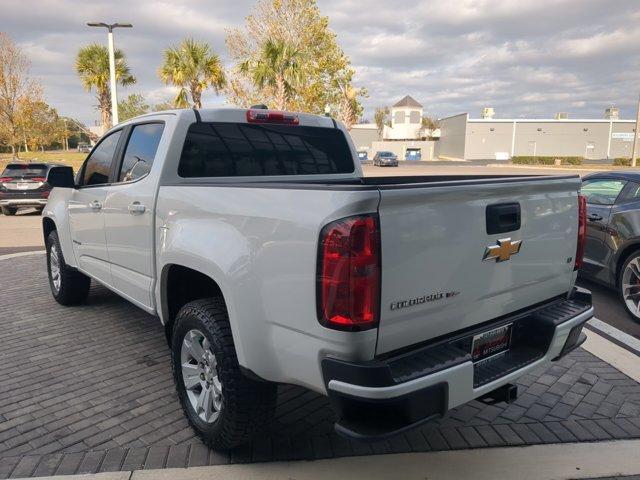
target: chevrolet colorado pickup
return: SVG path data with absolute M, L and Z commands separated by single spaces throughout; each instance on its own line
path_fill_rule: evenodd
M 328 117 L 254 109 L 204 109 L 160 112 L 132 119 L 111 129 L 92 150 L 75 179 L 69 166 L 51 169 L 47 180 L 54 187 L 42 217 L 52 296 L 63 306 L 84 302 L 93 279 L 161 320 L 171 349 L 173 373 L 180 402 L 191 425 L 209 446 L 223 449 L 244 443 L 268 423 L 275 408 L 277 384 L 296 384 L 328 396 L 336 417 L 335 430 L 348 437 L 363 440 L 384 438 L 440 416 L 450 409 L 476 398 L 486 402 L 512 401 L 517 393 L 515 379 L 566 354 L 583 342 L 582 326 L 593 314 L 589 292 L 573 286 L 582 259 L 586 211 L 577 176 L 493 176 L 364 177 L 346 127 Z

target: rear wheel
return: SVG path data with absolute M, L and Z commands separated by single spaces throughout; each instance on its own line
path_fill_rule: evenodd
M 276 404 L 277 388 L 275 384 L 251 379 L 242 374 L 238 363 L 225 304 L 219 297 L 190 302 L 180 310 L 175 321 L 172 342 L 172 363 L 174 379 L 179 399 L 189 422 L 198 436 L 211 448 L 225 450 L 248 442 L 271 422 Z
M 47 238 L 46 246 L 48 274 L 49 282 L 52 294 L 55 300 L 62 305 L 68 306 L 78 304 L 84 302 L 88 295 L 91 280 L 87 276 L 67 265 L 64 259 L 60 245 L 57 231 L 53 230 Z
M 15 207 L 2 207 L 1 209 L 3 214 L 8 216 L 12 216 L 16 214 L 17 210 L 17 208 Z
M 618 280 L 618 292 L 625 308 L 630 317 L 635 321 L 640 323 L 640 249 L 631 253 L 624 262 Z

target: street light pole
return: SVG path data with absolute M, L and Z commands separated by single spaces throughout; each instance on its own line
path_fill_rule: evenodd
M 637 109 L 636 116 L 636 120 L 634 134 L 633 150 L 632 151 L 631 166 L 636 168 L 636 161 L 638 154 L 638 137 L 640 134 L 640 96 L 639 96 Z
M 108 29 L 108 53 L 109 59 L 110 81 L 111 108 L 112 116 L 112 125 L 115 125 L 119 123 L 118 113 L 117 90 L 115 58 L 115 52 L 113 34 L 113 29 L 118 27 L 123 28 L 131 28 L 133 24 L 125 23 L 119 23 L 109 24 L 102 22 L 91 22 L 86 24 L 92 27 L 103 27 Z
M 115 125 L 119 123 L 118 115 L 117 90 L 115 64 L 115 56 L 113 34 L 112 28 L 108 28 L 108 46 L 109 58 L 110 80 L 111 107 L 112 113 L 112 125 Z

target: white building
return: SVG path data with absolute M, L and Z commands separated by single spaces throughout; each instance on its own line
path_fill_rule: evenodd
M 402 99 L 391 107 L 391 127 L 385 126 L 382 137 L 386 140 L 411 140 L 420 139 L 422 135 L 422 126 L 423 106 L 409 95 Z

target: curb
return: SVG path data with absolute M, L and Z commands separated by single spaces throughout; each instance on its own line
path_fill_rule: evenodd
M 640 356 L 640 340 L 594 317 L 584 326 L 588 329 L 597 333 L 611 342 L 624 349 L 636 355 Z
M 35 251 L 19 252 L 10 254 L 0 255 L 0 261 L 2 260 L 6 260 L 14 258 L 27 256 L 38 255 L 42 255 L 46 253 L 46 251 L 44 250 L 39 250 Z
M 521 447 L 506 447 L 483 449 L 345 457 L 331 460 L 303 461 L 224 465 L 202 467 L 138 470 L 67 476 L 35 477 L 52 480 L 78 480 L 83 479 L 106 480 L 226 480 L 233 479 L 256 480 L 285 480 L 293 478 L 301 480 L 318 480 L 326 478 L 329 471 L 336 478 L 377 480 L 396 478 L 421 480 L 427 478 L 434 480 L 456 480 L 467 477 L 473 471 L 475 480 L 493 480 L 497 478 L 512 478 L 511 474 L 515 472 L 520 480 L 561 480 L 627 476 L 640 473 L 640 461 L 637 456 L 640 446 L 640 440 L 620 440 L 595 443 L 552 444 Z

